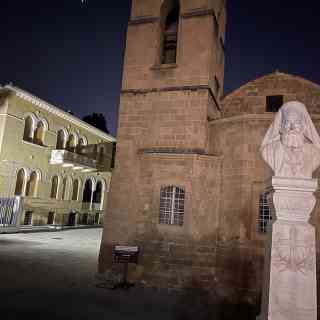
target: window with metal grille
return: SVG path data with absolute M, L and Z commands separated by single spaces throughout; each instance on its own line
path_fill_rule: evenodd
M 161 188 L 160 195 L 160 213 L 159 222 L 162 224 L 183 225 L 184 211 L 185 192 L 183 188 L 174 186 L 167 186 Z
M 258 227 L 259 232 L 264 233 L 267 231 L 267 226 L 269 221 L 272 220 L 272 217 L 270 209 L 267 198 L 268 196 L 268 192 L 264 192 L 260 194 L 259 206 L 259 210 Z

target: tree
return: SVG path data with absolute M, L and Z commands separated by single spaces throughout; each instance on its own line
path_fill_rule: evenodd
M 106 120 L 103 114 L 101 113 L 93 113 L 83 117 L 82 120 L 95 127 L 109 134 L 109 131 L 107 127 Z

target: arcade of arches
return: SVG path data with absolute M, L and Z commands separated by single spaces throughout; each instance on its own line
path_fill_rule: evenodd
M 101 211 L 103 207 L 105 185 L 105 181 L 99 180 L 96 182 L 90 178 L 86 179 L 82 190 L 81 187 L 81 182 L 78 178 L 73 180 L 69 177 L 65 177 L 61 179 L 56 175 L 51 178 L 51 186 L 49 198 L 58 201 L 69 201 L 81 203 L 79 210 L 72 210 L 69 215 L 67 225 L 77 225 L 77 217 L 78 211 L 88 211 L 82 214 L 87 218 L 81 220 L 82 224 L 85 220 L 86 224 L 91 223 L 99 223 L 100 219 L 100 215 L 97 215 L 97 212 Z M 16 175 L 15 196 L 25 196 L 26 198 L 34 198 L 38 196 L 38 189 L 40 178 L 40 174 L 36 171 L 31 171 L 28 176 L 27 170 L 23 169 L 18 170 Z M 46 224 L 53 224 L 55 212 L 49 211 L 47 221 L 50 221 Z M 29 222 L 27 224 L 31 223 L 32 211 L 28 211 L 28 219 L 24 220 Z M 91 219 L 89 212 L 94 211 L 95 212 Z

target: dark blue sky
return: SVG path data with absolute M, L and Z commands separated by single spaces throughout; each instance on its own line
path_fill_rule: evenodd
M 105 115 L 112 134 L 116 133 L 118 108 L 122 71 L 126 26 L 130 10 L 130 0 L 85 0 L 84 4 L 79 0 L 0 0 L 1 19 L 0 74 L 0 84 L 12 83 L 62 108 L 71 110 L 79 117 L 94 112 L 100 112 Z M 275 70 L 297 74 L 316 82 L 320 83 L 320 44 L 319 1 L 270 0 L 266 1 L 228 0 L 228 11 L 225 92 L 227 93 L 252 79 Z

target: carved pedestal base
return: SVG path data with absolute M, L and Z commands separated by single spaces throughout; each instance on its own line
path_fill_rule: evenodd
M 313 194 L 317 187 L 317 180 L 313 179 L 292 179 L 272 177 L 272 187 L 270 195 L 270 205 L 273 205 L 273 216 L 274 222 L 269 226 L 265 262 L 265 276 L 263 286 L 262 308 L 259 320 L 317 320 L 316 266 L 315 235 L 314 227 L 309 224 L 308 221 L 316 201 Z

